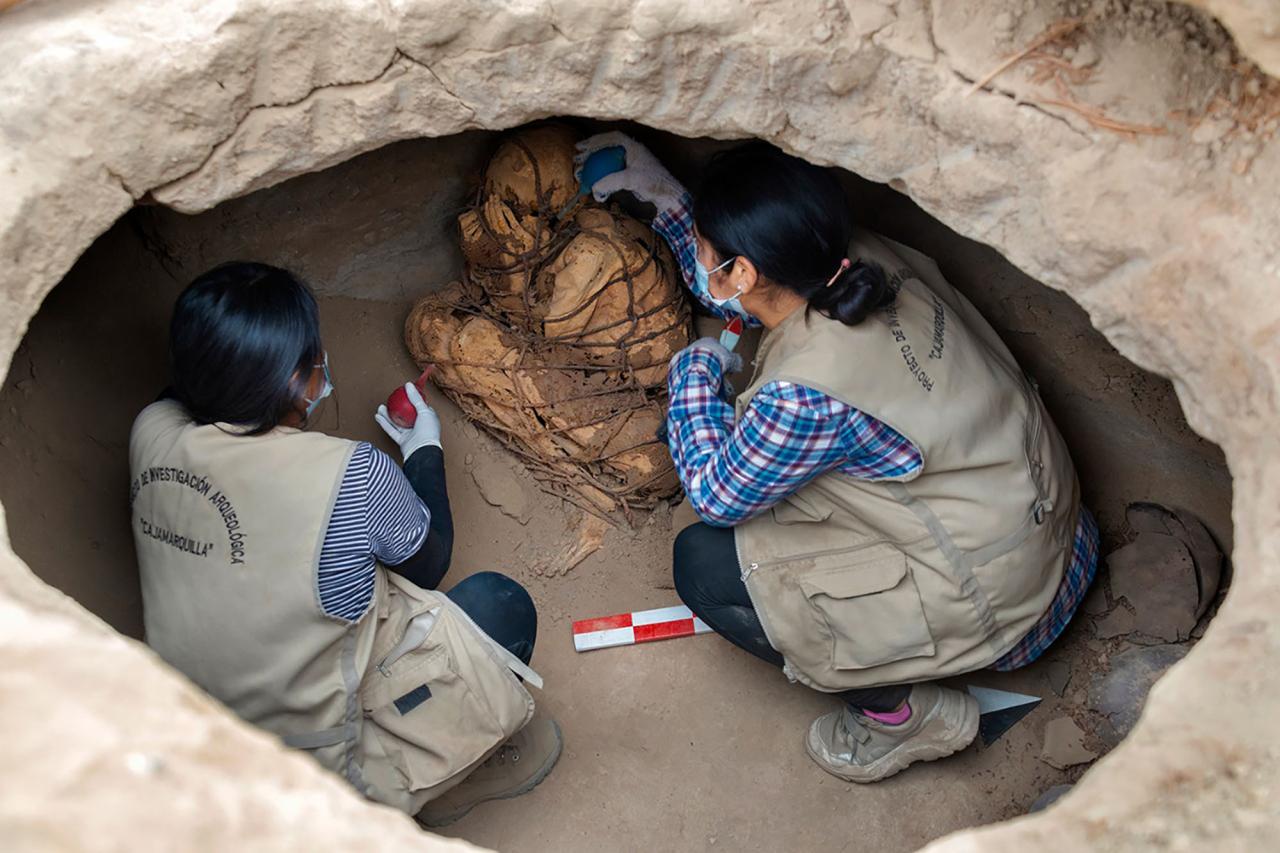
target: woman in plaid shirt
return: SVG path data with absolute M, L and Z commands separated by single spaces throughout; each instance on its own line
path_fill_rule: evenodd
M 712 339 L 702 339 L 681 352 L 670 362 L 668 444 L 689 501 L 702 521 L 680 532 L 674 547 L 675 586 L 685 603 L 717 632 L 750 653 L 783 668 L 784 657 L 771 645 L 747 590 L 733 530 L 831 471 L 865 481 L 906 480 L 923 469 L 923 455 L 910 440 L 883 422 L 814 388 L 788 381 L 772 381 L 759 388 L 737 418 L 724 377 L 741 367 L 741 359 Z M 793 311 L 812 309 L 851 325 L 894 300 L 882 270 L 865 264 L 833 263 L 831 280 L 804 293 L 791 286 L 790 300 L 777 297 L 787 286 L 772 280 L 751 296 L 728 280 L 745 259 L 754 273 L 763 266 L 784 267 L 795 280 L 815 280 L 814 260 L 830 252 L 832 242 L 844 253 L 847 202 L 829 174 L 760 146 L 749 146 L 711 163 L 701 197 L 694 200 L 648 151 L 624 134 L 606 133 L 579 143 L 580 157 L 613 144 L 626 148 L 626 168 L 597 182 L 592 190 L 599 201 L 622 189 L 657 207 L 653 226 L 669 243 L 689 288 L 707 310 L 725 320 L 739 313 L 749 326 L 762 324 L 743 304 L 762 313 L 770 329 L 781 323 L 779 303 Z M 846 709 L 819 719 L 809 731 L 809 753 L 826 771 L 853 781 L 877 781 L 915 761 L 941 757 L 966 745 L 976 727 L 976 705 L 970 697 L 930 684 L 904 684 L 842 691 Z M 991 666 L 1002 671 L 1024 666 L 1039 657 L 1065 628 L 1093 578 L 1097 565 L 1098 531 L 1091 514 L 1081 506 L 1071 557 L 1056 595 L 1035 626 Z M 743 204 L 743 173 L 769 177 L 780 190 Z M 780 245 L 780 223 L 806 217 L 807 229 L 794 229 L 792 245 Z M 739 253 L 715 250 L 728 234 Z M 698 225 L 722 239 L 706 239 Z

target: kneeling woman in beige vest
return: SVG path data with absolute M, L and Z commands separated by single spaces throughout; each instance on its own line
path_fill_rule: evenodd
M 480 801 L 525 793 L 549 773 L 560 753 L 560 731 L 550 719 L 533 719 L 534 704 L 522 681 L 541 684 L 528 665 L 536 635 L 536 615 L 530 595 L 512 579 L 493 572 L 472 575 L 444 594 L 433 591 L 449 568 L 453 537 L 438 419 L 411 384 L 407 388 L 418 414 L 411 430 L 394 426 L 381 408 L 375 417 L 401 449 L 404 470 L 372 445 L 300 430 L 333 385 L 320 338 L 316 303 L 308 288 L 284 270 L 254 263 L 232 263 L 199 276 L 177 299 L 170 331 L 171 386 L 161 400 L 144 409 L 135 422 L 130 443 L 132 521 L 140 568 L 147 641 L 162 657 L 244 718 L 310 754 L 366 795 L 438 825 L 455 820 Z
M 850 225 L 847 201 L 832 174 L 758 143 L 718 155 L 706 169 L 696 196 L 690 197 L 647 151 L 626 136 L 607 134 L 584 142 L 584 154 L 611 144 L 627 148 L 627 168 L 595 184 L 597 198 L 625 189 L 658 207 L 654 226 L 671 244 L 695 297 L 721 318 L 737 314 L 766 328 L 751 381 L 733 400 L 724 376 L 740 368 L 740 359 L 712 338 L 698 341 L 671 360 L 668 443 L 689 499 L 702 520 L 679 534 L 674 549 L 675 586 L 690 608 L 730 642 L 782 668 L 791 679 L 844 699 L 843 707 L 812 722 L 806 737 L 807 752 L 825 771 L 855 782 L 877 782 L 916 761 L 937 759 L 964 748 L 976 735 L 979 708 L 972 696 L 927 682 L 984 668 L 1013 669 L 1038 658 L 1071 619 L 1096 570 L 1098 535 L 1094 519 L 1080 504 L 1077 479 L 1066 448 L 1034 388 L 984 318 L 942 278 L 934 262 L 916 251 Z

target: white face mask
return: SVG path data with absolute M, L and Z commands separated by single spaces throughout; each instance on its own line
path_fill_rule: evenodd
M 723 269 L 735 261 L 737 257 L 731 257 L 711 270 L 707 270 L 699 260 L 695 260 L 694 287 L 696 291 L 706 295 L 707 300 L 712 304 L 747 318 L 751 316 L 740 303 L 739 297 L 743 289 L 739 288 L 732 296 L 722 298 L 713 296 L 709 289 L 709 279 L 710 275 Z
M 308 420 L 322 400 L 330 396 L 334 389 L 332 382 L 329 368 L 327 352 L 325 352 L 323 362 L 312 366 L 323 368 L 324 374 L 324 384 L 321 390 L 314 399 L 303 397 L 308 406 L 304 415 Z

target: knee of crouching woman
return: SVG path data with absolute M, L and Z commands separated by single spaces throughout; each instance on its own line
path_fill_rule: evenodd
M 701 557 L 705 549 L 705 540 L 711 528 L 704 523 L 698 522 L 685 528 L 676 536 L 673 546 L 672 570 L 674 587 L 682 601 L 693 610 L 698 610 L 702 600 L 699 581 Z

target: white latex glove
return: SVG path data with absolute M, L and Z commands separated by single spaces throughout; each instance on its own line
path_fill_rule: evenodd
M 441 426 L 437 414 L 426 402 L 417 388 L 413 383 L 406 383 L 405 390 L 409 400 L 416 410 L 416 420 L 411 428 L 401 428 L 391 421 L 385 403 L 380 404 L 374 416 L 375 420 L 383 430 L 400 448 L 403 460 L 407 461 L 414 452 L 422 447 L 429 446 L 441 447 Z
M 677 181 L 648 149 L 628 135 L 615 131 L 592 136 L 576 144 L 575 166 L 577 175 L 585 159 L 597 150 L 619 145 L 625 149 L 625 169 L 603 177 L 592 187 L 592 194 L 597 201 L 604 202 L 610 195 L 620 190 L 628 190 L 641 200 L 654 204 L 660 212 L 677 208 L 685 193 L 684 187 Z
M 731 373 L 735 373 L 742 369 L 743 361 L 741 356 L 722 345 L 717 339 L 710 337 L 705 337 L 696 341 L 672 357 L 670 365 L 674 365 L 684 352 L 701 351 L 710 354 L 718 363 L 721 369 L 721 380 Z

